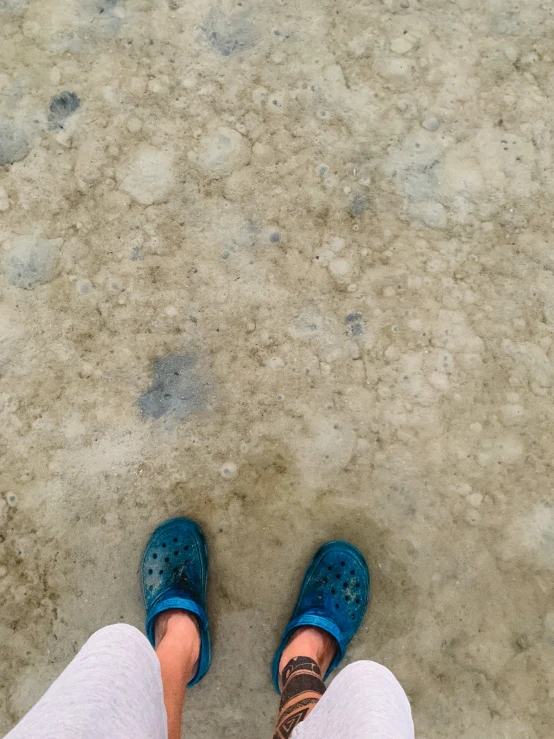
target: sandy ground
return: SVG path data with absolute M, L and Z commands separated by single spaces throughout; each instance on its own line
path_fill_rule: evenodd
M 544 739 L 552 737 L 554 696 L 553 505 L 551 492 L 554 407 L 553 95 L 554 8 L 541 0 L 290 0 L 188 0 L 0 0 L 0 654 L 1 662 L 0 729 L 6 730 L 29 708 L 94 630 L 116 620 L 143 625 L 137 570 L 141 551 L 153 527 L 169 515 L 192 515 L 204 525 L 212 551 L 210 606 L 215 642 L 213 669 L 188 701 L 187 739 L 269 737 L 277 705 L 269 680 L 269 660 L 290 609 L 303 569 L 316 545 L 330 537 L 348 538 L 365 551 L 374 577 L 370 612 L 347 659 L 374 658 L 394 671 L 411 697 L 419 737 Z

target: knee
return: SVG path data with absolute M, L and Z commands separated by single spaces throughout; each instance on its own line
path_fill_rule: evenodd
M 340 672 L 336 679 L 356 682 L 358 684 L 368 684 L 383 683 L 391 685 L 400 685 L 392 672 L 384 666 L 378 663 L 368 660 L 359 660 L 348 665 Z
M 150 649 L 152 649 L 146 637 L 136 627 L 123 623 L 116 623 L 102 628 L 95 632 L 90 638 L 87 643 L 95 646 L 103 646 L 110 647 L 116 645 L 121 648 L 132 650 L 138 648 L 142 648 L 146 646 Z
M 392 672 L 380 664 L 370 661 L 357 661 L 346 667 L 331 684 L 329 691 L 339 703 L 347 703 L 353 712 L 358 711 L 362 705 L 368 729 L 364 736 L 391 736 L 407 739 L 413 739 L 414 735 L 410 704 L 404 691 Z M 381 719 L 386 716 L 385 725 Z

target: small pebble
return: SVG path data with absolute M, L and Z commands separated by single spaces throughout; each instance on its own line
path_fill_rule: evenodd
M 2 268 L 7 280 L 10 284 L 23 289 L 31 289 L 36 285 L 49 282 L 57 276 L 60 265 L 60 250 L 63 243 L 62 239 L 45 240 L 36 238 L 32 236 L 19 236 L 6 243 L 7 247 L 2 255 Z
M 223 465 L 220 469 L 220 473 L 223 478 L 228 479 L 232 479 L 236 477 L 238 472 L 238 469 L 236 464 L 232 462 L 228 462 Z
M 430 116 L 425 119 L 422 123 L 423 128 L 429 131 L 435 131 L 439 128 L 440 124 L 439 120 L 435 116 Z
M 399 54 L 404 54 L 410 51 L 413 47 L 413 43 L 411 43 L 411 40 L 405 37 L 400 37 L 391 41 L 390 47 L 393 52 Z
M 332 275 L 337 278 L 343 277 L 349 274 L 351 268 L 349 263 L 347 260 L 340 258 L 335 258 L 330 261 L 329 265 L 329 269 Z
M 472 491 L 472 487 L 469 484 L 465 483 L 461 483 L 456 489 L 459 494 L 465 496 L 469 495 Z
M 266 105 L 267 109 L 270 113 L 279 114 L 283 113 L 285 109 L 286 99 L 285 93 L 280 91 L 269 95 Z
M 329 247 L 335 254 L 340 252 L 346 245 L 346 240 L 340 237 L 333 237 L 329 240 L 328 245 Z
M 75 287 L 78 293 L 82 295 L 85 295 L 89 293 L 94 289 L 92 283 L 87 279 L 80 279 L 75 282 Z
M 0 121 L 0 166 L 10 165 L 25 158 L 30 151 L 31 147 L 27 136 L 23 129 L 14 123 L 5 121 Z
M 140 132 L 142 126 L 142 122 L 138 118 L 134 117 L 127 122 L 127 128 L 129 132 L 134 134 Z
M 270 369 L 274 371 L 278 371 L 284 367 L 284 360 L 280 357 L 276 356 L 268 359 L 265 365 Z
M 125 288 L 124 282 L 120 277 L 110 276 L 106 282 L 106 287 L 110 292 L 115 293 L 122 292 Z
M 197 152 L 191 152 L 191 158 L 197 162 L 198 166 L 208 174 L 214 177 L 228 176 L 249 163 L 251 154 L 249 141 L 237 131 L 230 128 L 220 127 L 216 135 L 202 138 Z
M 260 244 L 264 246 L 273 246 L 281 244 L 283 241 L 283 235 L 279 228 L 273 225 L 270 225 L 263 228 L 260 234 L 259 239 Z

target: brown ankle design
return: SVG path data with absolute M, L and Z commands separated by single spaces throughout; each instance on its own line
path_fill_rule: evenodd
M 325 686 L 321 678 L 321 672 L 316 662 L 308 657 L 299 656 L 292 659 L 288 662 L 282 672 L 282 682 L 283 688 L 281 698 L 277 726 L 273 739 L 288 739 L 297 725 L 304 720 L 317 703 L 325 691 Z

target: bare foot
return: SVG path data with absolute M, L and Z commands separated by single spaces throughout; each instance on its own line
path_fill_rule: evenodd
M 155 649 L 160 665 L 167 719 L 168 731 L 168 739 L 180 739 L 181 733 L 182 712 L 187 685 L 197 672 L 200 652 L 201 640 L 200 631 L 196 617 L 191 613 L 178 609 L 170 609 L 159 614 L 155 622 L 154 632 L 155 640 Z
M 279 677 L 283 669 L 289 661 L 295 657 L 301 656 L 311 658 L 318 664 L 323 678 L 329 667 L 337 649 L 337 644 L 334 638 L 326 631 L 313 627 L 300 627 L 294 633 L 291 639 L 285 648 L 282 654 L 279 665 Z
M 154 631 L 156 652 L 163 646 L 164 650 L 169 648 L 182 658 L 191 671 L 192 675 L 195 674 L 200 652 L 201 639 L 197 618 L 189 612 L 178 609 L 170 609 L 163 612 L 156 618 Z

